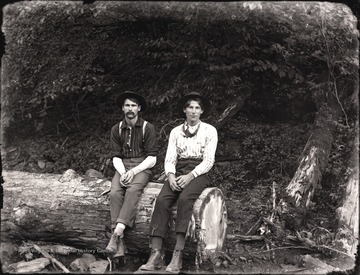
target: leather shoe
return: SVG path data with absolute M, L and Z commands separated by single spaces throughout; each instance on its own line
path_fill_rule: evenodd
M 146 264 L 142 265 L 139 269 L 139 270 L 143 270 L 152 271 L 160 269 L 164 266 L 164 255 L 161 250 L 162 249 L 152 249 L 151 252 L 150 256 Z
M 125 243 L 123 238 L 119 238 L 119 239 L 116 252 L 114 256 L 114 258 L 117 257 L 121 257 L 125 255 L 126 249 Z
M 112 234 L 112 235 L 108 244 L 106 248 L 105 249 L 106 252 L 111 253 L 115 253 L 117 251 L 118 243 L 119 236 L 115 234 Z
M 175 250 L 173 253 L 173 255 L 171 261 L 167 267 L 166 268 L 166 272 L 177 273 L 179 273 L 182 267 L 182 250 Z

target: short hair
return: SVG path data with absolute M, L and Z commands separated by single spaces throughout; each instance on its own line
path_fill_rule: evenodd
M 203 111 L 204 109 L 204 105 L 201 99 L 199 98 L 191 98 L 187 100 L 184 104 L 183 109 L 185 109 L 189 106 L 191 101 L 196 101 L 200 106 Z

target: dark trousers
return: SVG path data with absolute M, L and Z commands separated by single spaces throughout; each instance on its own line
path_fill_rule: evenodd
M 177 200 L 177 214 L 175 228 L 176 233 L 185 233 L 186 235 L 188 225 L 192 215 L 193 205 L 204 189 L 210 186 L 210 179 L 207 174 L 203 174 L 194 179 L 181 191 L 172 191 L 168 181 L 165 182 L 157 198 L 152 216 L 150 227 L 150 236 L 156 236 L 166 238 L 169 227 L 169 221 L 171 213 L 171 208 Z M 202 160 L 181 160 L 177 162 L 176 171 L 176 176 L 184 175 L 192 171 Z
M 125 187 L 120 184 L 120 174 L 116 171 L 111 183 L 110 200 L 111 227 L 113 230 L 116 226 L 116 223 L 120 222 L 131 228 L 134 222 L 138 204 L 140 198 L 143 191 L 150 179 L 152 175 L 152 171 L 148 169 L 137 174 L 129 185 Z M 124 165 L 127 171 L 136 166 L 143 161 L 144 158 L 132 158 L 130 159 L 123 159 Z

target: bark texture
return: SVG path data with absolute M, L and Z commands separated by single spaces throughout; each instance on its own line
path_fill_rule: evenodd
M 2 224 L 1 233 L 2 240 L 39 240 L 65 244 L 80 248 L 95 249 L 100 252 L 106 247 L 110 234 L 110 223 L 109 200 L 107 195 L 101 195 L 105 190 L 110 188 L 110 180 L 79 176 L 72 170 L 67 170 L 63 175 L 57 174 L 38 174 L 14 171 L 7 171 L 3 173 L 5 181 L 4 188 L 4 207 L 1 212 L 1 220 Z M 227 222 L 227 212 L 222 192 L 217 188 L 206 188 L 195 203 L 192 219 L 189 225 L 188 236 L 189 244 L 183 254 L 195 257 L 199 264 L 204 260 L 213 259 L 221 249 L 224 241 Z M 129 253 L 149 253 L 148 244 L 149 223 L 156 198 L 163 184 L 151 182 L 147 185 L 140 200 L 134 228 L 126 232 L 126 240 Z M 176 207 L 174 207 L 171 222 L 171 229 L 168 239 L 167 249 L 172 251 L 176 237 L 174 231 L 174 220 L 176 216 Z
M 328 159 L 333 141 L 336 122 L 340 116 L 340 112 L 338 107 L 330 106 L 327 104 L 322 104 L 320 107 L 316 116 L 314 125 L 309 138 L 302 153 L 300 163 L 292 179 L 286 189 L 287 194 L 294 200 L 297 207 L 307 208 L 310 204 L 315 191 L 319 186 L 321 182 L 322 174 L 327 165 Z
M 341 243 L 344 249 L 348 254 L 353 255 L 357 252 L 358 239 L 359 233 L 359 144 L 358 125 L 356 126 L 357 132 L 355 139 L 353 143 L 353 151 L 352 156 L 349 162 L 348 169 L 349 174 L 346 187 L 345 195 L 342 202 L 341 206 L 336 210 L 337 218 L 339 222 L 339 227 L 336 238 L 338 243 Z
M 243 108 L 245 101 L 251 96 L 253 87 L 246 87 L 245 90 L 240 92 L 236 94 L 236 96 L 229 97 L 225 105 L 226 106 L 224 110 L 220 116 L 214 124 L 214 125 L 218 130 L 223 127 L 226 123 Z

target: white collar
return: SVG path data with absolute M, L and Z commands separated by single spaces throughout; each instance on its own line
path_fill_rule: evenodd
M 198 127 L 200 125 L 201 121 L 199 119 L 199 121 L 196 125 L 192 126 L 187 123 L 187 121 L 184 122 L 186 123 L 184 123 L 186 127 L 189 127 L 189 129 L 194 129 Z

